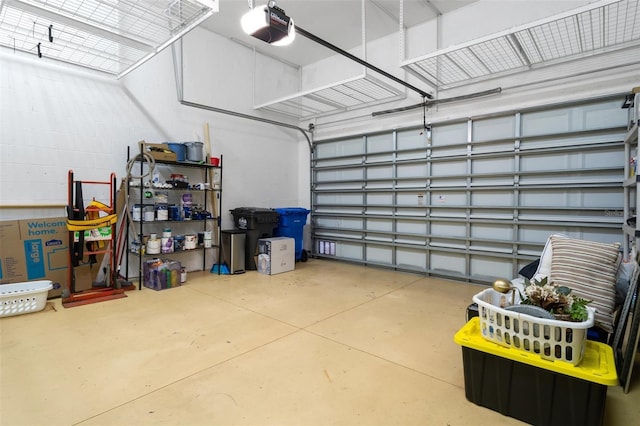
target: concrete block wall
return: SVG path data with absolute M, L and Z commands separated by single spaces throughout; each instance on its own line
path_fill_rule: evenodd
M 108 181 L 111 172 L 115 172 L 119 180 L 125 176 L 127 147 L 136 153 L 139 140 L 151 142 L 204 140 L 204 123 L 209 123 L 214 155 L 224 154 L 224 208 L 244 206 L 277 207 L 304 204 L 298 197 L 298 143 L 296 131 L 183 106 L 178 103 L 170 48 L 120 81 L 111 76 L 38 57 L 2 49 L 1 54 L 0 105 L 0 178 L 1 220 L 19 218 L 65 216 L 64 206 L 67 202 L 67 170 L 72 169 L 77 180 Z M 220 62 L 220 56 L 212 53 L 185 60 L 186 97 L 195 102 L 214 103 L 216 107 L 252 114 L 252 87 L 241 83 L 251 81 L 252 67 L 234 67 L 232 62 Z M 197 30 L 185 39 L 185 46 L 194 41 L 229 49 L 231 42 L 207 31 Z M 251 64 L 252 51 L 238 48 L 240 60 Z M 232 227 L 232 217 L 227 211 L 223 213 L 223 227 Z M 106 194 L 85 192 L 85 198 L 95 195 L 98 200 L 109 199 Z M 234 72 L 240 84 L 229 84 L 229 72 Z M 200 85 L 205 75 L 217 84 Z M 197 54 L 197 49 L 185 48 L 185 53 Z

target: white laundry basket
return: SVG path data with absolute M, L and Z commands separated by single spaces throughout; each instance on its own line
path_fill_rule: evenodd
M 0 285 L 0 317 L 4 317 L 40 311 L 45 308 L 48 292 L 53 288 L 52 281 L 48 280 L 24 282 Z
M 510 300 L 511 296 L 500 293 L 490 287 L 473 296 L 473 300 L 478 306 L 478 311 L 482 336 L 486 339 L 502 345 L 538 354 L 544 359 L 564 361 L 577 366 L 583 358 L 588 328 L 593 327 L 595 310 L 588 306 L 588 320 L 581 322 L 575 322 L 538 318 L 533 316 L 504 309 L 499 306 L 506 300 Z

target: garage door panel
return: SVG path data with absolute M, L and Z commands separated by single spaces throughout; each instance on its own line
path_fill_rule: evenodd
M 503 190 L 481 191 L 474 192 L 471 196 L 471 204 L 475 206 L 514 206 L 515 197 L 513 189 L 505 189 Z
M 509 116 L 499 117 L 487 119 L 475 120 L 472 125 L 473 137 L 473 141 L 488 141 L 498 139 L 508 139 L 514 137 L 516 123 L 515 116 L 511 115 Z
M 348 204 L 362 204 L 364 196 L 360 194 L 317 194 L 317 203 L 323 205 L 334 205 L 338 206 Z
M 336 241 L 336 252 L 335 256 L 341 258 L 349 260 L 364 260 L 363 255 L 364 249 L 362 245 L 358 243 L 351 243 L 340 241 Z
M 402 268 L 413 269 L 421 271 L 425 271 L 427 262 L 427 253 L 423 250 L 413 250 L 405 248 L 398 248 L 396 251 L 397 258 L 400 259 L 397 263 L 398 267 Z
M 391 265 L 392 263 L 392 257 L 393 253 L 391 247 L 377 246 L 370 244 L 368 244 L 366 248 L 366 261 L 375 263 Z
M 486 240 L 504 240 L 508 241 L 513 239 L 513 229 L 502 225 L 484 224 L 482 223 L 478 224 L 472 223 L 470 232 L 471 238 L 475 240 L 479 239 Z
M 598 188 L 574 189 L 572 193 L 562 188 L 536 189 L 521 190 L 519 198 L 519 205 L 525 207 L 583 207 L 606 208 L 618 207 L 622 209 L 622 189 L 613 187 L 611 188 Z
M 365 225 L 366 223 L 365 230 L 384 231 L 389 232 L 393 231 L 393 222 L 388 220 L 372 219 L 367 219 Z
M 338 218 L 316 217 L 315 221 L 317 227 L 326 228 L 338 228 L 346 230 L 364 230 L 364 222 L 362 219 Z
M 466 223 L 451 223 L 447 222 L 431 221 L 431 236 L 452 237 L 460 237 L 464 238 L 466 235 Z
M 444 123 L 432 123 L 430 139 L 417 128 L 404 129 L 346 138 L 342 141 L 320 141 L 313 155 L 313 179 L 312 220 L 319 230 L 314 234 L 334 238 L 338 254 L 330 255 L 339 259 L 369 263 L 488 283 L 499 276 L 510 277 L 521 267 L 537 257 L 550 234 L 559 233 L 595 241 L 618 242 L 622 239 L 623 180 L 624 156 L 622 139 L 626 133 L 627 112 L 620 108 L 621 99 L 612 95 L 611 99 L 552 106 Z
M 367 153 L 386 152 L 394 150 L 393 141 L 393 134 L 388 133 L 385 134 L 370 136 L 366 138 L 366 149 Z
M 392 165 L 386 164 L 379 166 L 369 166 L 366 170 L 366 177 L 369 179 L 389 179 L 394 177 L 394 169 Z
M 449 161 L 440 161 L 432 165 L 431 172 L 433 176 L 442 176 L 459 175 L 463 175 L 467 174 L 467 163 L 465 159 L 459 159 L 461 160 Z
M 433 126 L 431 135 L 432 142 L 432 146 L 435 150 L 444 146 L 464 144 L 467 140 L 467 122 L 462 122 L 460 123 L 449 124 L 438 126 Z
M 410 221 L 396 220 L 396 231 L 401 234 L 408 234 L 427 235 L 427 223 L 423 221 Z
M 461 275 L 465 274 L 466 269 L 466 259 L 464 254 L 454 253 L 449 253 L 444 251 L 442 252 L 431 252 L 429 256 L 429 269 L 437 273 L 449 273 L 453 275 Z
M 364 146 L 362 137 L 357 137 L 359 138 L 344 139 L 337 141 L 329 142 L 316 145 L 315 150 L 318 158 L 320 159 L 329 157 L 344 156 L 356 154 L 360 154 L 364 152 Z
M 426 133 L 423 132 L 416 129 L 410 129 L 412 130 L 397 131 L 397 147 L 398 151 L 424 148 L 428 145 Z
M 428 176 L 427 171 L 427 165 L 425 161 L 423 164 L 398 164 L 396 171 L 398 177 L 403 178 L 412 177 L 410 178 L 420 177 L 424 177 Z
M 471 170 L 473 174 L 492 174 L 499 170 L 500 172 L 512 173 L 516 170 L 515 166 L 516 162 L 513 156 L 508 157 L 485 158 L 474 159 L 472 163 Z
M 339 170 L 333 170 L 319 171 L 316 176 L 316 183 L 330 182 L 340 180 L 348 180 L 361 179 L 365 176 L 362 169 L 343 169 Z
M 486 277 L 489 282 L 499 278 L 510 279 L 513 275 L 512 262 L 508 259 L 494 258 L 487 256 L 478 255 L 473 257 L 470 263 L 470 271 L 471 275 L 482 277 Z
M 390 192 L 386 193 L 380 192 L 371 193 L 367 194 L 366 200 L 366 204 L 371 205 L 389 205 L 389 206 L 393 205 L 393 193 Z

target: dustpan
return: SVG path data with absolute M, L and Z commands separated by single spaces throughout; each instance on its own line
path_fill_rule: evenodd
M 227 265 L 223 263 L 224 264 L 214 264 L 211 269 L 210 273 L 215 273 L 221 275 L 229 275 L 230 271 Z

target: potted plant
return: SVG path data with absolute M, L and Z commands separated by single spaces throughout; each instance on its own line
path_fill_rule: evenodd
M 587 305 L 592 302 L 572 294 L 572 290 L 565 286 L 559 286 L 549 281 L 546 276 L 539 280 L 535 279 L 531 280 L 525 278 L 524 283 L 524 290 L 520 292 L 521 305 L 528 305 L 540 307 L 552 314 L 556 319 L 565 321 L 580 322 L 587 320 L 588 316 Z

